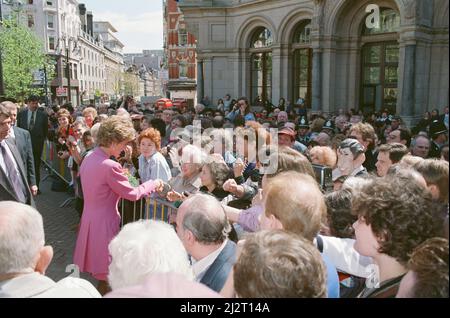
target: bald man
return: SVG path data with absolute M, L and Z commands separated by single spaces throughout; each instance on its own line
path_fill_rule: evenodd
M 176 220 L 176 231 L 188 253 L 190 254 L 196 281 L 205 285 L 217 292 L 221 291 L 230 272 L 236 260 L 236 244 L 228 239 L 228 234 L 231 229 L 230 224 L 221 205 L 217 199 L 210 195 L 204 194 L 197 194 L 188 198 L 178 209 Z
M 8 297 L 17 298 L 101 298 L 95 287 L 87 281 L 79 278 L 68 277 L 56 283 L 44 275 L 51 262 L 53 255 L 52 247 L 44 245 L 45 237 L 42 217 L 37 210 L 24 204 L 10 201 L 1 201 L 0 206 L 0 298 Z

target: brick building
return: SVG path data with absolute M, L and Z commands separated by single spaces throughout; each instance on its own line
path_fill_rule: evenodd
M 197 72 L 196 65 L 196 38 L 191 34 L 187 30 L 183 15 L 178 7 L 178 2 L 174 0 L 163 0 L 164 16 L 164 46 L 166 62 L 166 66 L 168 70 L 169 78 L 167 89 L 170 99 L 180 98 L 184 98 L 188 100 L 188 104 L 193 105 L 196 101 L 197 86 L 196 81 Z

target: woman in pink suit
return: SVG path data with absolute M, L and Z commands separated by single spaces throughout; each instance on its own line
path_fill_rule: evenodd
M 163 184 L 162 180 L 150 180 L 135 188 L 131 186 L 123 172 L 121 165 L 109 158 L 113 157 L 118 158 L 120 154 L 126 147 L 128 143 L 135 139 L 135 133 L 132 123 L 128 119 L 117 116 L 113 116 L 100 125 L 97 138 L 97 148 L 83 162 L 80 169 L 80 173 L 84 199 L 84 208 L 74 254 L 74 262 L 79 268 L 81 272 L 88 272 L 99 281 L 98 289 L 101 294 L 108 292 L 107 280 L 108 268 L 110 261 L 108 246 L 111 241 L 118 233 L 120 229 L 120 216 L 117 206 L 120 198 L 135 201 L 158 190 L 162 190 Z

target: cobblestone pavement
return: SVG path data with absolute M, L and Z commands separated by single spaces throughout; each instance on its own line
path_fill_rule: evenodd
M 70 203 L 64 207 L 60 205 L 72 197 L 66 192 L 57 192 L 51 191 L 51 185 L 54 179 L 50 177 L 48 171 L 42 170 L 41 177 L 44 181 L 40 183 L 41 194 L 36 197 L 36 205 L 43 218 L 46 240 L 46 245 L 52 246 L 54 251 L 53 259 L 46 273 L 46 275 L 56 281 L 71 275 L 72 271 L 66 270 L 67 266 L 73 264 L 73 254 L 76 242 L 77 228 L 79 221 L 79 216 L 75 209 L 75 202 Z M 81 278 L 84 278 L 96 285 L 96 281 L 87 274 L 81 273 Z

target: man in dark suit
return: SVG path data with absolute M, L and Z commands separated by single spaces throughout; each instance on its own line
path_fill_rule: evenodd
M 0 103 L 0 201 L 15 201 L 33 206 L 34 206 L 34 200 L 27 179 L 26 171 L 19 152 L 13 141 L 8 139 L 11 126 L 11 116 L 8 108 Z
M 11 116 L 11 125 L 12 127 L 8 139 L 11 139 L 20 152 L 22 161 L 25 165 L 26 172 L 27 176 L 27 180 L 30 186 L 31 191 L 34 197 L 37 195 L 38 189 L 36 182 L 35 170 L 31 138 L 30 133 L 26 130 L 16 126 L 18 108 L 17 104 L 9 101 L 6 101 L 1 104 L 5 106 L 9 109 Z
M 220 292 L 224 286 L 227 279 L 236 260 L 236 244 L 227 238 L 228 234 L 231 230 L 231 226 L 226 216 L 224 209 L 215 197 L 205 194 L 197 194 L 190 197 L 182 204 L 178 210 L 176 220 L 176 227 L 177 233 L 190 256 L 192 262 L 195 280 L 205 285 L 216 292 Z
M 33 152 L 35 170 L 36 180 L 36 184 L 39 188 L 40 174 L 41 158 L 43 150 L 44 143 L 47 137 L 48 133 L 48 117 L 46 113 L 38 110 L 39 102 L 38 104 L 39 98 L 36 96 L 31 96 L 28 100 L 27 104 L 27 108 L 22 111 L 18 114 L 17 121 L 17 126 L 30 132 Z

